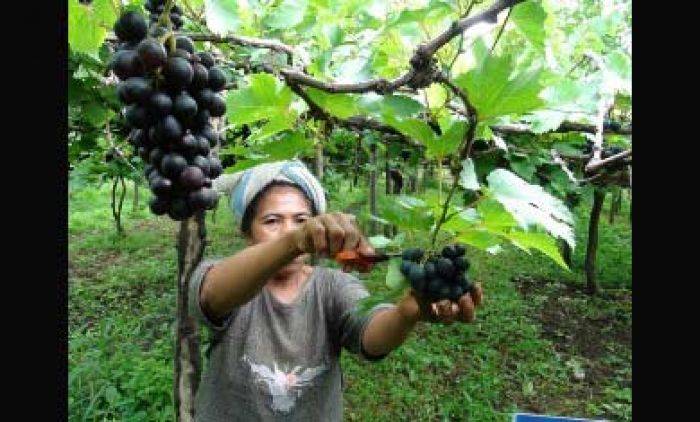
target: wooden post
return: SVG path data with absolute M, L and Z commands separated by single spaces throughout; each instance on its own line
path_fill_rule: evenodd
M 596 273 L 596 258 L 598 242 L 598 229 L 601 212 L 606 192 L 600 188 L 594 189 L 594 200 L 590 215 L 587 248 L 586 252 L 585 267 L 588 293 L 592 295 L 598 293 L 598 287 Z
M 205 226 L 204 212 L 200 211 L 192 217 L 180 223 L 177 246 L 178 260 L 177 311 L 176 341 L 174 371 L 174 399 L 176 419 L 179 422 L 194 422 L 194 401 L 199 384 L 201 369 L 201 360 L 199 342 L 199 330 L 198 323 L 195 317 L 189 314 L 188 301 L 188 285 L 193 272 L 201 261 L 204 254 L 206 233 Z
M 370 213 L 373 217 L 377 215 L 377 194 L 376 190 L 377 174 L 376 168 L 377 164 L 377 150 L 376 143 L 372 143 L 370 147 L 371 154 L 370 159 L 371 170 L 369 175 L 370 189 Z M 371 234 L 376 235 L 379 231 L 378 229 L 379 223 L 373 219 L 370 226 L 371 228 Z

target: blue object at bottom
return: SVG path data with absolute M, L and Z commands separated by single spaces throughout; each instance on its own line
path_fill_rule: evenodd
M 603 420 L 596 420 L 590 419 L 576 418 L 553 416 L 540 415 L 530 414 L 518 413 L 513 415 L 512 422 L 606 422 Z

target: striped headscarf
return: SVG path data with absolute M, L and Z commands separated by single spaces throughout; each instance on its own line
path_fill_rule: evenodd
M 324 213 L 326 209 L 326 202 L 324 190 L 320 183 L 300 160 L 289 160 L 262 164 L 231 175 L 222 175 L 214 181 L 215 189 L 230 193 L 230 207 L 233 213 L 237 226 L 240 227 L 245 211 L 255 196 L 273 181 L 280 181 L 292 183 L 299 187 L 311 200 L 318 214 Z

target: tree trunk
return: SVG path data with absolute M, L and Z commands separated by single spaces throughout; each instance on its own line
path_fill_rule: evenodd
M 417 189 L 417 175 L 413 173 L 409 174 L 409 192 L 412 193 L 416 193 Z
M 377 178 L 377 173 L 376 169 L 377 161 L 377 150 L 376 144 L 372 144 L 370 148 L 371 152 L 370 161 L 371 168 L 369 177 L 370 181 L 370 213 L 373 217 L 377 215 L 377 194 L 376 190 Z M 372 235 L 376 235 L 379 231 L 378 226 L 379 223 L 373 219 L 370 226 Z
M 392 182 L 390 164 L 390 160 L 389 149 L 387 146 L 386 150 L 385 161 L 385 192 L 386 196 L 392 195 Z M 384 230 L 384 235 L 389 238 L 393 237 L 394 226 L 390 225 L 385 225 Z
M 115 222 L 118 235 L 123 235 L 124 233 L 123 228 L 121 222 L 121 213 L 123 205 L 124 198 L 126 193 L 126 186 L 124 180 L 122 176 L 117 176 L 114 180 L 111 198 L 111 206 L 113 215 Z M 120 183 L 122 187 L 118 203 L 116 197 L 117 195 L 117 188 Z
M 572 255 L 572 251 L 570 245 L 565 240 L 561 239 L 557 239 L 558 247 L 564 261 L 570 269 L 573 267 Z
M 181 222 L 177 242 L 178 262 L 177 311 L 176 344 L 174 368 L 174 399 L 176 418 L 178 422 L 194 422 L 194 399 L 199 385 L 201 366 L 201 359 L 199 345 L 199 332 L 198 323 L 194 316 L 189 314 L 188 301 L 188 288 L 189 280 L 194 270 L 201 261 L 204 253 L 206 234 L 204 212 L 199 212 L 194 216 Z
M 135 213 L 138 209 L 139 195 L 139 189 L 138 182 L 139 181 L 135 180 L 133 181 L 134 187 L 134 197 L 132 209 Z
M 320 182 L 323 178 L 324 168 L 323 145 L 321 142 L 318 142 L 315 147 L 315 172 L 318 179 Z
M 361 143 L 362 139 L 363 138 L 359 137 L 358 138 L 355 151 L 355 162 L 353 182 L 353 187 L 356 187 L 358 183 L 358 180 L 360 172 L 360 163 Z
M 587 290 L 589 294 L 596 294 L 598 291 L 598 287 L 596 273 L 596 258 L 598 242 L 598 229 L 601 212 L 606 192 L 599 188 L 594 189 L 594 200 L 590 215 L 588 236 L 588 240 L 585 263 L 585 268 L 587 283 Z
M 614 224 L 614 219 L 616 214 L 620 211 L 621 204 L 622 188 L 616 188 L 611 195 L 611 201 L 609 213 L 609 224 Z

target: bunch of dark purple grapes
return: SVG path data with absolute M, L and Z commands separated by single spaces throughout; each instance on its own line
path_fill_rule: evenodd
M 150 22 L 153 24 L 157 23 L 159 19 L 165 8 L 166 0 L 147 0 L 144 6 L 146 10 L 150 11 Z M 176 5 L 173 5 L 170 11 L 170 20 L 172 23 L 175 30 L 180 29 L 183 23 L 182 18 L 182 11 L 180 7 Z
M 211 153 L 210 148 L 217 144 L 218 136 L 211 125 L 210 118 L 224 115 L 226 108 L 225 101 L 217 92 L 222 91 L 227 81 L 224 72 L 216 66 L 211 55 L 205 52 L 195 53 L 194 43 L 187 37 L 175 36 L 174 49 L 167 51 L 173 44 L 169 38 L 164 41 L 147 36 L 148 29 L 145 19 L 141 14 L 131 11 L 122 15 L 115 24 L 115 32 L 122 45 L 113 57 L 110 67 L 121 81 L 117 88 L 118 97 L 125 106 L 125 117 L 131 131 L 129 140 L 147 165 L 145 173 L 154 196 L 150 202 L 150 210 L 157 215 L 168 214 L 172 219 L 180 221 L 190 217 L 197 211 L 216 208 L 219 195 L 211 188 L 213 179 L 222 173 L 222 163 Z
M 446 299 L 457 302 L 464 293 L 472 292 L 474 287 L 468 278 L 466 274 L 470 264 L 466 258 L 464 247 L 458 244 L 445 246 L 441 252 L 440 256 L 430 256 L 423 263 L 424 251 L 418 248 L 406 249 L 402 255 L 401 272 L 410 282 L 411 286 L 420 296 L 428 299 L 432 302 Z

